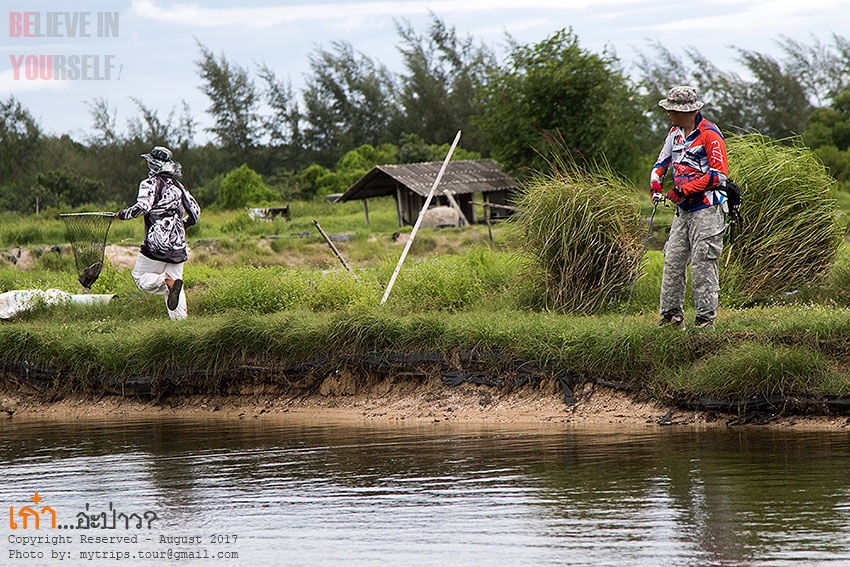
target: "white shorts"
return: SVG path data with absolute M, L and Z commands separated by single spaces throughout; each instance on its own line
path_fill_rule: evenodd
M 146 293 L 164 295 L 167 304 L 168 287 L 165 282 L 166 276 L 172 280 L 183 279 L 183 263 L 177 264 L 152 260 L 139 252 L 132 272 L 132 276 L 138 288 Z M 187 304 L 184 286 L 180 293 L 178 305 L 175 310 L 167 310 L 169 317 L 175 320 L 187 319 Z

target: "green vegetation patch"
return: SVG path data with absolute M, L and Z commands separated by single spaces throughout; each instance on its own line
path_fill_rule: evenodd
M 846 395 L 850 390 L 850 382 L 823 353 L 804 346 L 775 344 L 753 341 L 719 351 L 693 365 L 661 374 L 657 386 L 670 395 L 692 399 L 705 396 L 723 399 L 742 397 L 759 397 L 766 398 L 776 395 L 788 397 L 798 395 L 809 396 L 815 393 L 830 392 L 835 395 Z
M 530 258 L 530 281 L 539 285 L 543 308 L 566 312 L 591 313 L 620 299 L 629 288 L 642 257 L 643 247 L 639 209 L 633 201 L 632 186 L 609 170 L 601 168 L 594 172 L 588 172 L 569 162 L 555 160 L 550 173 L 535 175 L 521 186 L 516 202 L 518 210 L 513 219 L 515 245 Z
M 730 176 L 742 187 L 741 230 L 734 244 L 726 246 L 721 264 L 721 286 L 729 289 L 726 297 L 737 304 L 747 304 L 757 300 L 764 300 L 783 292 L 792 292 L 824 281 L 829 275 L 843 240 L 844 230 L 839 220 L 835 195 L 835 182 L 812 151 L 796 143 L 788 146 L 755 134 L 728 138 Z

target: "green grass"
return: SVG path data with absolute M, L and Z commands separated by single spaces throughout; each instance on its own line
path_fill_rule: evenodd
M 521 367 L 544 373 L 568 373 L 575 382 L 621 383 L 636 391 L 647 391 L 661 401 L 693 401 L 703 397 L 725 398 L 771 396 L 845 396 L 849 393 L 850 337 L 850 309 L 778 307 L 755 310 L 723 311 L 715 332 L 659 330 L 650 316 L 636 315 L 621 328 L 619 316 L 578 317 L 505 309 L 405 314 L 393 309 L 361 305 L 327 311 L 292 309 L 260 314 L 236 310 L 174 322 L 140 308 L 137 298 L 99 307 L 69 306 L 38 310 L 0 327 L 0 339 L 6 347 L 3 362 L 7 369 L 26 364 L 30 368 L 53 369 L 56 390 L 96 391 L 103 384 L 120 384 L 133 377 L 154 376 L 163 391 L 219 392 L 242 367 L 286 368 L 312 362 L 329 369 L 346 365 L 356 368 L 373 353 L 438 353 L 447 361 L 460 360 L 464 353 L 475 353 L 479 366 L 498 376 L 507 376 Z
M 576 382 L 617 383 L 667 402 L 688 403 L 704 397 L 850 395 L 850 252 L 844 244 L 827 278 L 745 309 L 733 309 L 723 289 L 717 329 L 708 332 L 660 330 L 656 325 L 662 253 L 650 245 L 626 318 L 624 298 L 601 308 L 592 315 L 566 315 L 530 308 L 537 289 L 527 278 L 529 258 L 510 247 L 504 226 L 495 226 L 492 250 L 486 228 L 421 230 L 386 305 L 378 304 L 404 245 L 391 237 L 398 231 L 393 206 L 370 203 L 370 225 L 364 225 L 361 206 L 314 203 L 295 206 L 293 221 L 245 222 L 241 213 L 205 212 L 201 226 L 189 233 L 192 253 L 184 271 L 191 319 L 182 323 L 167 320 L 162 299 L 137 291 L 128 271 L 107 262 L 91 293 L 114 293 L 119 297 L 107 305 L 40 307 L 0 324 L 1 363 L 11 374 L 38 369 L 48 375 L 48 392 L 99 392 L 107 385 L 113 392 L 130 378 L 154 377 L 156 393 L 187 391 L 226 392 L 248 366 L 269 369 L 263 380 L 298 389 L 343 366 L 367 378 L 372 370 L 363 361 L 388 357 L 390 353 L 438 353 L 451 368 L 477 368 L 498 377 L 522 376 L 529 368 L 540 375 L 568 375 Z M 65 243 L 60 219 L 7 217 L 6 234 L 40 234 L 41 241 L 21 246 L 40 253 L 29 270 L 0 259 L 0 290 L 55 288 L 82 294 L 70 253 L 49 250 Z M 337 243 L 358 277 L 346 272 L 318 235 L 311 219 L 317 218 L 327 233 L 354 233 L 353 240 Z M 139 245 L 141 220 L 114 224 L 109 243 Z M 423 371 L 387 361 L 386 372 Z M 671 213 L 664 210 L 655 225 L 663 227 Z

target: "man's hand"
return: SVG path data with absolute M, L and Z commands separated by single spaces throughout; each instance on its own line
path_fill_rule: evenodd
M 684 194 L 679 187 L 675 187 L 666 193 L 666 198 L 675 204 L 679 203 L 684 199 Z
M 656 205 L 663 201 L 665 197 L 664 197 L 661 183 L 657 181 L 653 180 L 650 184 L 650 193 L 652 204 Z

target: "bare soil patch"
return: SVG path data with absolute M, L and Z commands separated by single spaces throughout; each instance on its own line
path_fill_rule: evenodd
M 640 427 L 685 426 L 718 427 L 739 426 L 841 430 L 847 428 L 850 422 L 847 416 L 777 416 L 754 425 L 735 421 L 728 415 L 670 408 L 619 390 L 589 385 L 575 394 L 575 403 L 568 406 L 557 383 L 543 382 L 536 387 L 507 392 L 492 387 L 469 384 L 446 386 L 437 378 L 416 381 L 388 379 L 357 388 L 352 379 L 341 374 L 326 378 L 317 391 L 309 395 L 292 397 L 267 386 L 246 386 L 238 394 L 225 396 L 188 396 L 154 400 L 108 395 L 97 397 L 70 397 L 48 402 L 36 397 L 8 391 L 0 394 L 0 409 L 13 419 L 104 419 L 134 417 L 165 417 L 303 421 L 304 423 L 353 422 L 412 424 L 445 422 L 454 423 L 515 425 L 556 424 L 600 427 Z

